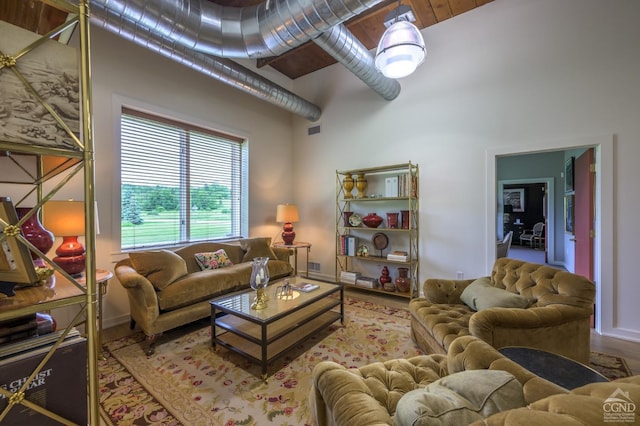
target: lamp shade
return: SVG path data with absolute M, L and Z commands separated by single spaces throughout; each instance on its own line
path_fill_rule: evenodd
M 280 223 L 284 223 L 299 222 L 299 215 L 297 205 L 291 204 L 281 204 L 277 206 L 276 221 Z
M 77 236 L 85 234 L 85 214 L 83 201 L 64 201 L 50 200 L 43 205 L 43 223 L 46 228 L 56 236 L 64 237 L 65 236 Z
M 421 33 L 413 24 L 407 21 L 398 21 L 389 27 L 382 36 L 378 45 L 375 60 L 375 66 L 385 77 L 395 79 L 402 78 L 407 76 L 414 72 L 418 65 L 422 63 L 426 55 L 425 43 Z

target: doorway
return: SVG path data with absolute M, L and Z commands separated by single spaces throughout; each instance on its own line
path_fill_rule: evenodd
M 596 331 L 600 333 L 614 331 L 615 314 L 613 304 L 614 297 L 613 278 L 613 227 L 613 146 L 614 140 L 612 136 L 599 136 L 597 137 L 587 137 L 569 140 L 554 140 L 540 141 L 530 145 L 509 146 L 490 149 L 486 152 L 487 175 L 486 214 L 487 219 L 486 238 L 486 255 L 487 273 L 489 273 L 495 260 L 495 241 L 497 233 L 498 201 L 498 189 L 497 166 L 498 159 L 504 156 L 516 156 L 533 155 L 546 152 L 555 152 L 594 147 L 597 169 L 595 187 L 595 194 L 594 280 L 596 284 L 596 302 L 601 308 L 596 314 Z M 560 243 L 556 239 L 556 252 Z M 555 210 L 559 209 L 556 202 Z M 559 252 L 554 255 L 559 258 Z

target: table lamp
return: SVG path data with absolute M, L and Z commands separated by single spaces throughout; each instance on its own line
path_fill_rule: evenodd
M 43 205 L 43 220 L 45 227 L 49 230 L 56 236 L 60 236 L 63 240 L 60 246 L 55 251 L 57 256 L 52 260 L 62 269 L 72 276 L 79 274 L 85 270 L 85 248 L 78 240 L 78 236 L 85 234 L 85 214 L 83 201 L 58 201 L 50 200 Z
M 293 204 L 281 204 L 277 206 L 276 221 L 282 223 L 283 223 L 283 229 L 282 236 L 283 240 L 286 245 L 292 245 L 295 238 L 295 232 L 293 231 L 293 227 L 292 222 L 295 222 L 299 221 L 299 215 L 297 206 Z

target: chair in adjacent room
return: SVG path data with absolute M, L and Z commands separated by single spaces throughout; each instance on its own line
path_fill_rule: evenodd
M 496 258 L 501 258 L 508 257 L 509 250 L 512 242 L 513 235 L 513 231 L 509 231 L 504 237 L 502 241 L 498 241 L 497 244 Z
M 524 246 L 527 241 L 530 247 L 535 248 L 536 246 L 541 244 L 544 238 L 544 222 L 537 222 L 533 227 L 533 229 L 525 229 L 520 236 L 520 245 Z

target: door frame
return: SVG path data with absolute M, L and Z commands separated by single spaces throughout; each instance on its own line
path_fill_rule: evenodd
M 515 179 L 507 180 L 501 180 L 497 182 L 497 202 L 499 206 L 503 206 L 503 191 L 505 185 L 516 184 L 531 184 L 542 183 L 546 184 L 547 204 L 545 222 L 545 231 L 547 236 L 555 236 L 555 220 L 549 220 L 550 212 L 555 212 L 555 194 L 554 181 L 552 177 L 544 178 Z M 561 263 L 556 261 L 555 252 L 555 238 L 547 238 L 545 242 L 548 259 L 548 263 L 556 265 Z M 502 223 L 502 211 L 498 211 L 496 225 L 498 232 L 497 236 L 503 232 L 499 228 L 499 224 Z
M 596 331 L 601 334 L 610 335 L 623 338 L 627 337 L 625 330 L 615 329 L 616 317 L 614 306 L 614 296 L 617 284 L 614 280 L 613 208 L 613 189 L 614 135 L 603 135 L 560 140 L 546 140 L 524 144 L 486 149 L 486 191 L 485 200 L 486 230 L 485 240 L 487 244 L 485 250 L 485 257 L 488 275 L 495 260 L 496 218 L 498 214 L 497 181 L 497 160 L 500 156 L 593 147 L 595 149 L 596 171 L 595 195 L 596 211 L 594 247 L 594 280 L 596 284 L 596 302 L 601 308 L 596 314 Z

